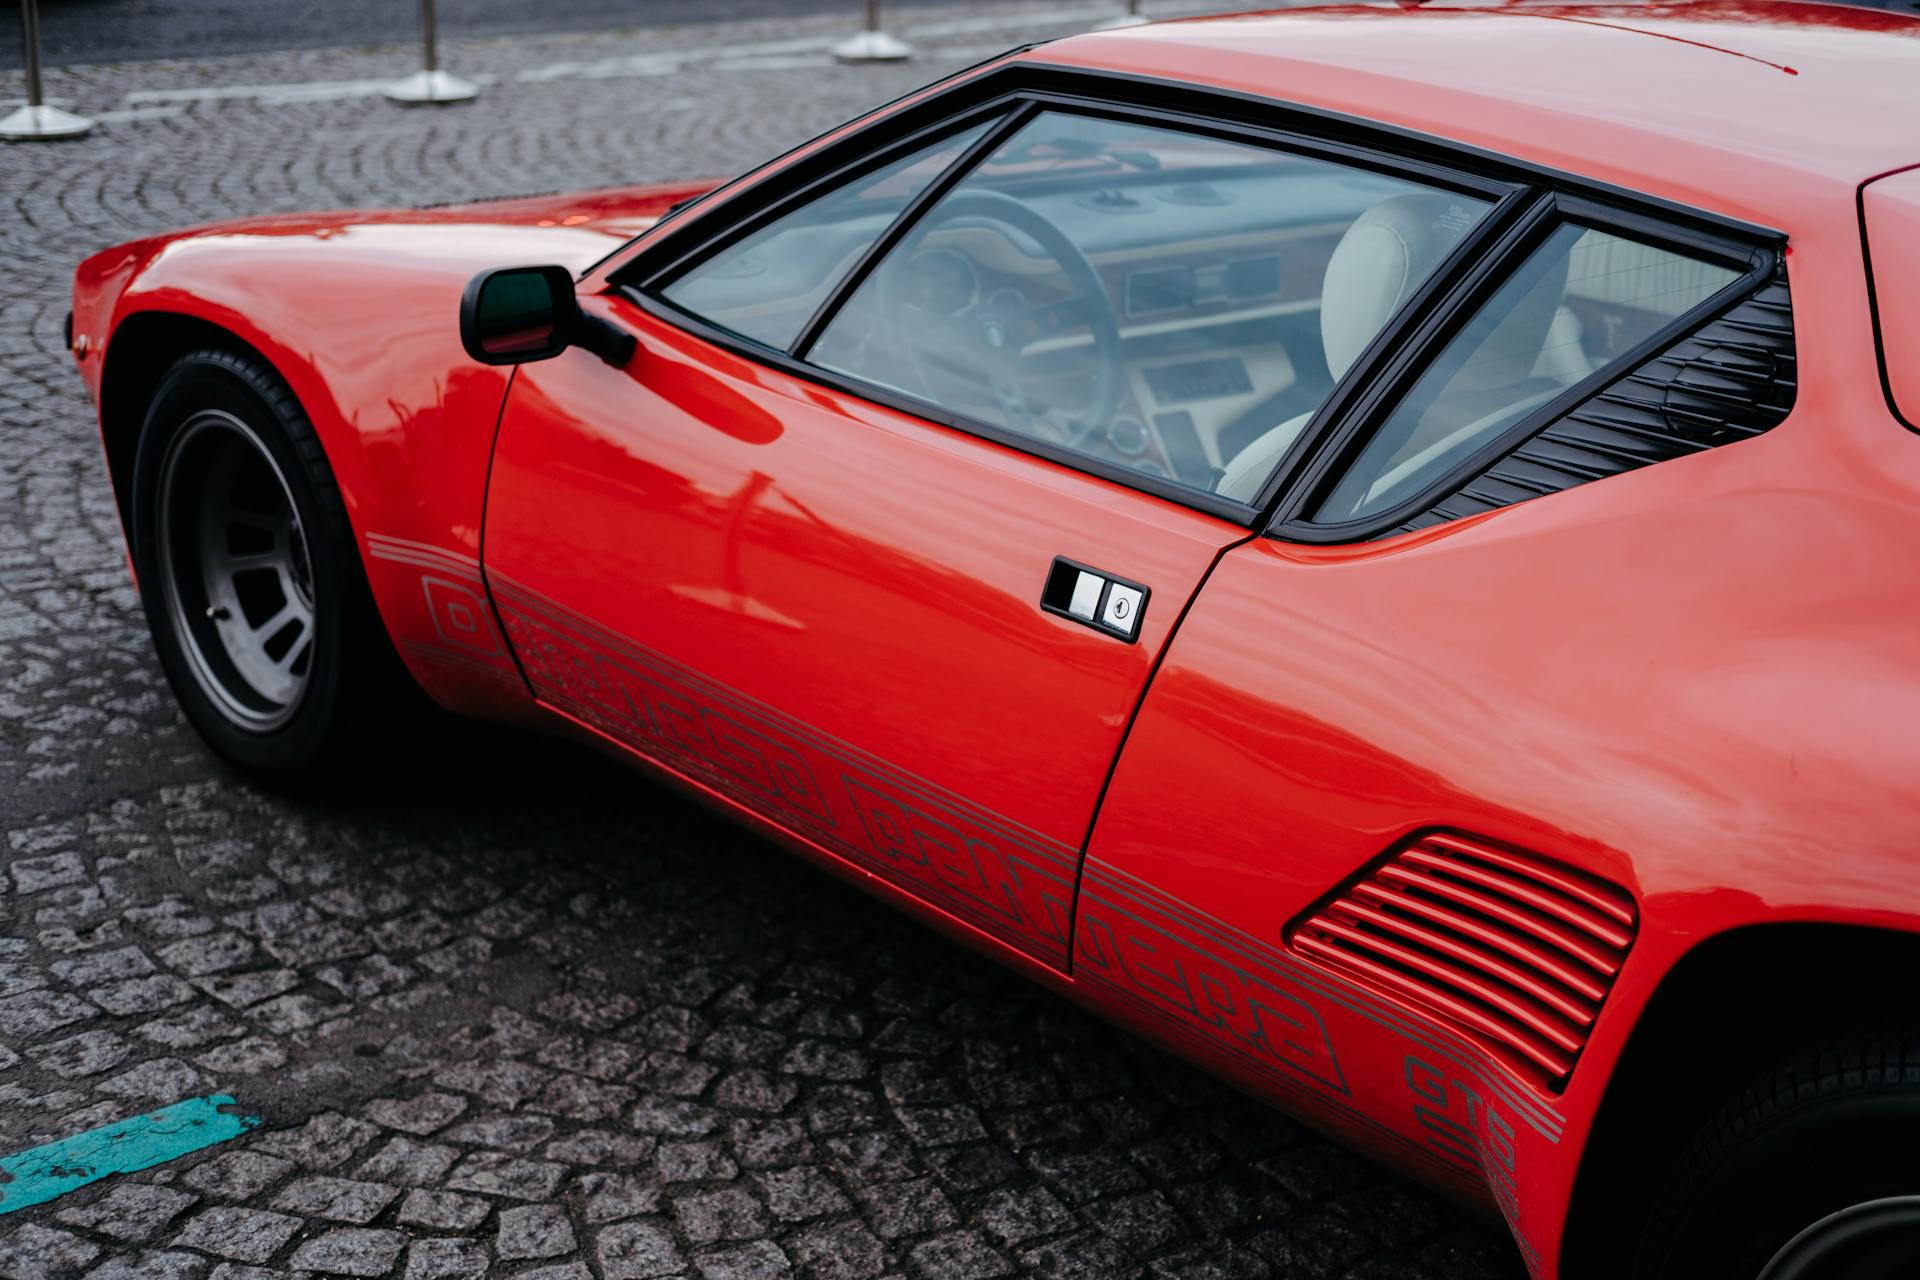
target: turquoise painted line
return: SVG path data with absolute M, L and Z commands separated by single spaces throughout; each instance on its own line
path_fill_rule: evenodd
M 233 1114 L 220 1109 L 236 1105 L 230 1095 L 214 1095 L 185 1101 L 0 1158 L 0 1215 L 41 1204 L 105 1177 L 149 1168 L 236 1137 L 260 1124 L 259 1116 Z

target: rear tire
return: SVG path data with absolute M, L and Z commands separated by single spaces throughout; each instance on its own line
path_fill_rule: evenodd
M 1920 1275 L 1920 1023 L 1904 1020 L 1851 1033 L 1784 1061 L 1741 1093 L 1694 1139 L 1662 1189 L 1635 1273 L 1636 1280 L 1892 1280 Z
M 216 754 L 250 775 L 281 788 L 308 789 L 366 773 L 396 718 L 411 721 L 425 702 L 401 666 L 377 612 L 337 484 L 310 423 L 288 386 L 255 355 L 214 347 L 184 355 L 161 380 L 148 409 L 135 457 L 131 543 L 146 615 L 161 665 L 188 719 Z

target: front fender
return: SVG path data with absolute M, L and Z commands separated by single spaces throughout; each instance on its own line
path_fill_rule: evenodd
M 299 399 L 325 449 L 358 541 L 380 612 L 405 663 L 430 695 L 453 711 L 498 715 L 526 702 L 528 694 L 492 619 L 478 564 L 491 442 L 513 371 L 477 364 L 460 347 L 457 319 L 461 291 L 476 270 L 519 262 L 557 262 L 580 271 L 657 219 L 668 205 L 705 185 L 681 185 L 433 210 L 284 216 L 221 224 L 118 246 L 86 259 L 75 276 L 74 333 L 80 371 L 99 407 L 104 441 L 123 516 L 139 427 L 153 383 L 174 358 L 210 340 L 247 345 L 273 365 Z

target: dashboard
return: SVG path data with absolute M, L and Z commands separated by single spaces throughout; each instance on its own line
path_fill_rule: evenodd
M 1121 345 L 1120 394 L 1109 421 L 1073 444 L 1084 452 L 1200 488 L 1210 488 L 1229 459 L 1263 430 L 1316 404 L 1331 382 L 1320 353 L 1319 298 L 1327 261 L 1351 218 L 1220 233 L 1198 242 L 1184 222 L 1173 244 L 1146 236 L 1115 243 L 1098 236 L 1088 257 L 1117 326 Z M 987 305 L 999 312 L 1045 317 L 1076 294 L 1057 264 L 1015 230 L 983 222 L 942 228 L 927 235 L 902 263 L 899 296 L 923 316 L 950 317 Z M 1070 317 L 1065 322 L 1041 320 L 1025 349 L 1038 397 L 1049 403 L 1074 403 L 1071 383 L 1089 378 L 1086 363 L 1099 357 L 1090 325 Z
M 1327 263 L 1347 227 L 1366 209 L 1407 189 L 1400 179 L 1277 155 L 1259 162 L 1200 168 L 1027 173 L 959 188 L 945 199 L 965 204 L 943 221 L 941 202 L 845 303 L 807 358 L 820 366 L 905 392 L 970 417 L 1209 491 L 1234 455 L 1266 430 L 1317 405 L 1330 386 L 1319 331 L 1320 296 Z M 754 250 L 687 284 L 676 301 L 771 345 L 798 328 L 892 218 L 864 213 L 790 231 L 777 250 Z

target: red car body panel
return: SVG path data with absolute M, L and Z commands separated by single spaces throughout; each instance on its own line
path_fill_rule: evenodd
M 622 298 L 595 302 L 641 341 L 641 353 L 621 371 L 587 359 L 523 367 L 501 425 L 489 498 L 487 570 L 515 648 L 541 698 L 666 755 L 708 768 L 717 784 L 746 786 L 873 872 L 917 885 L 937 902 L 974 911 L 1005 940 L 1064 970 L 1077 861 L 1111 760 L 1181 607 L 1222 547 L 1248 536 L 1245 529 L 758 366 L 676 330 Z M 1156 585 L 1135 644 L 1123 644 L 1034 607 L 1056 553 Z
M 1128 741 L 1087 857 L 1079 918 L 1125 911 L 1190 943 L 1206 925 L 1223 959 L 1300 983 L 1306 965 L 1283 947 L 1282 928 L 1357 869 L 1422 828 L 1453 828 L 1504 840 L 1632 888 L 1643 916 L 1633 954 L 1563 1096 L 1543 1096 L 1467 1045 L 1436 1050 L 1331 1005 L 1369 1001 L 1335 981 L 1301 994 L 1324 1011 L 1354 1105 L 1401 1136 L 1422 1138 L 1422 1067 L 1446 1072 L 1457 1111 L 1471 1089 L 1513 1132 L 1515 1231 L 1536 1256 L 1553 1257 L 1580 1150 L 1613 1061 L 1658 980 L 1691 945 L 1726 930 L 1772 921 L 1842 921 L 1920 929 L 1920 871 L 1906 849 L 1920 810 L 1920 742 L 1903 727 L 1920 711 L 1920 681 L 1906 659 L 1920 622 L 1920 566 L 1887 553 L 1920 504 L 1920 465 L 1856 358 L 1853 381 L 1810 377 L 1792 420 L 1758 440 L 1391 542 L 1315 551 L 1262 539 L 1227 553 L 1192 609 Z M 1206 807 L 1166 804 L 1205 786 Z
M 455 711 L 569 726 L 637 754 L 700 794 L 909 910 L 1455 1195 L 1503 1213 L 1536 1275 L 1558 1276 L 1581 1153 L 1635 1022 L 1679 959 L 1707 939 L 1759 923 L 1825 921 L 1920 933 L 1920 874 L 1907 847 L 1920 816 L 1919 565 L 1908 554 L 1920 508 L 1920 446 L 1889 409 L 1919 423 L 1920 141 L 1913 132 L 1920 24 L 1895 15 L 1820 5 L 1709 3 L 1652 7 L 1351 8 L 1159 25 L 1050 43 L 1017 59 L 1211 85 L 1437 136 L 1785 232 L 1800 374 L 1794 412 L 1767 435 L 1415 533 L 1343 548 L 1296 546 L 752 362 L 645 312 L 607 284 L 648 236 L 585 273 L 582 305 L 640 339 L 640 356 L 618 371 L 580 350 L 509 374 L 465 359 L 453 320 L 462 285 L 480 267 L 552 260 L 581 270 L 709 183 L 440 209 L 258 219 L 125 245 L 84 263 L 75 294 L 82 369 L 116 438 L 111 364 L 130 319 L 152 312 L 218 324 L 271 359 L 307 408 L 345 493 L 384 619 L 421 685 Z M 1467 831 L 1603 877 L 1638 901 L 1638 938 L 1563 1092 L 1544 1087 L 1436 1009 L 1302 956 L 1287 929 L 1389 851 L 1431 830 Z M 1038 610 L 1038 590 L 1054 555 L 1152 585 L 1140 642 L 1125 645 Z M 725 219 L 726 194 L 684 216 Z
M 1395 125 L 1771 226 L 1784 226 L 1850 195 L 1866 177 L 1916 163 L 1912 127 L 1912 18 L 1821 4 L 1735 2 L 1709 4 L 1394 8 L 1361 6 L 1153 24 L 1038 46 L 1021 57 L 1217 86 Z
M 260 351 L 292 386 L 325 448 L 358 533 L 380 532 L 445 553 L 447 587 L 424 591 L 419 575 L 370 558 L 368 569 L 378 605 L 409 667 L 430 695 L 453 709 L 487 714 L 528 698 L 508 655 L 485 637 L 491 625 L 463 586 L 478 580 L 457 567 L 477 559 L 489 453 L 510 370 L 477 365 L 466 357 L 449 317 L 466 282 L 479 269 L 532 254 L 583 270 L 657 220 L 668 207 L 714 185 L 697 182 L 416 210 L 383 210 L 273 216 L 227 222 L 123 245 L 88 258 L 77 272 L 73 332 L 88 343 L 78 367 L 105 415 L 119 408 L 101 398 L 107 363 L 120 354 L 111 339 L 131 317 L 186 317 L 220 327 Z M 438 649 L 419 650 L 445 634 L 467 661 L 441 661 Z M 119 493 L 123 515 L 131 495 Z

